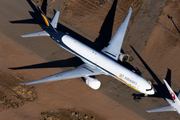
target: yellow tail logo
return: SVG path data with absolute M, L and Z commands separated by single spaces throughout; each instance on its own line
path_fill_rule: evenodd
M 44 20 L 46 25 L 49 26 L 48 20 L 46 18 L 42 13 L 41 16 L 42 16 Z

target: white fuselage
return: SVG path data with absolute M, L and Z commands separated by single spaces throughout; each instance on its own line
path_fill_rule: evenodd
M 142 93 L 147 94 L 154 94 L 154 91 L 151 86 L 145 79 L 129 70 L 116 62 L 116 61 L 112 59 L 106 55 L 95 50 L 82 43 L 68 35 L 64 35 L 61 39 L 62 39 L 62 42 L 66 45 L 66 49 L 65 47 L 62 46 L 64 45 L 59 44 L 58 40 L 56 41 L 59 45 L 80 58 L 84 61 L 88 62 L 102 70 L 104 73 L 113 77 L 127 85 L 136 90 Z

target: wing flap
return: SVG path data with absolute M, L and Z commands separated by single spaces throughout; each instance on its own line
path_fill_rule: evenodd
M 103 52 L 112 58 L 116 60 L 118 60 L 119 55 L 122 47 L 123 42 L 126 32 L 130 19 L 132 13 L 132 9 L 130 6 L 128 14 L 121 25 L 120 26 L 116 32 L 111 39 L 108 46 L 103 49 L 102 52 Z
M 49 82 L 61 80 L 76 78 L 81 77 L 90 76 L 94 75 L 103 74 L 103 72 L 97 68 L 89 67 L 89 65 L 83 64 L 78 67 L 72 70 L 70 70 L 59 73 L 43 78 L 35 81 L 24 83 L 20 83 L 23 85 L 28 85 L 40 83 Z
M 171 106 L 165 106 L 163 107 L 158 108 L 147 110 L 145 110 L 149 113 L 154 112 L 162 112 L 171 111 L 175 111 L 175 109 Z

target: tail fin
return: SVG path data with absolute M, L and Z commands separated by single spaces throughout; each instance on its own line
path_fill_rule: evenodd
M 41 13 L 42 18 L 43 18 L 45 23 L 47 27 L 48 28 L 44 29 L 44 31 L 37 32 L 24 35 L 20 35 L 23 37 L 30 37 L 45 36 L 50 36 L 48 32 L 46 32 L 47 29 L 52 31 L 57 32 L 55 28 L 57 28 L 58 20 L 60 12 L 58 10 L 56 13 L 53 18 L 51 22 L 50 22 L 41 9 L 37 6 L 37 8 L 38 8 L 40 13 Z
M 163 79 L 164 82 L 170 94 L 175 102 L 179 102 L 179 100 L 174 92 L 171 88 L 166 81 L 166 80 Z
M 56 30 L 52 25 L 46 16 L 41 9 L 37 6 L 38 10 L 39 8 L 39 13 L 40 11 L 42 18 L 43 16 L 44 21 L 48 28 L 49 29 L 53 31 L 58 32 Z

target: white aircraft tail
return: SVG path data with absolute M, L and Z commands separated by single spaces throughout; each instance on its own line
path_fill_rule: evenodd
M 171 88 L 166 81 L 166 80 L 163 79 L 164 82 L 169 92 L 172 97 L 172 98 L 174 101 L 175 102 L 180 103 L 179 99 Z M 179 96 L 179 95 L 178 94 L 178 96 Z
M 58 21 L 60 12 L 58 11 L 56 12 L 52 20 L 50 21 L 52 22 L 50 22 L 41 9 L 37 6 L 37 7 L 39 10 L 44 21 L 46 25 L 47 29 L 42 31 L 37 32 L 24 35 L 20 35 L 23 37 L 30 37 L 45 36 L 50 36 L 48 32 L 45 31 L 48 30 L 49 30 L 57 32 L 55 28 L 57 28 Z

